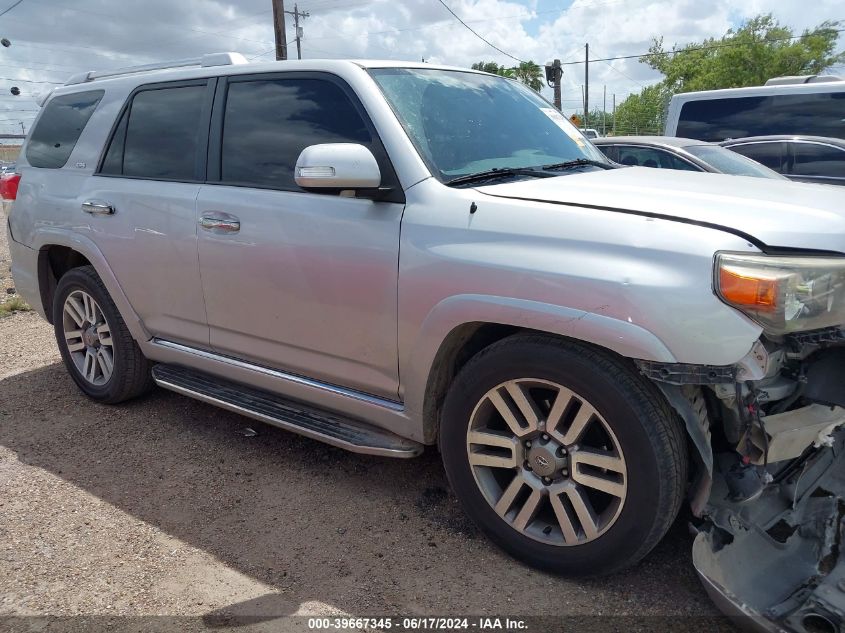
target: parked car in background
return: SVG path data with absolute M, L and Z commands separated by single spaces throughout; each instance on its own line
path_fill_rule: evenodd
M 582 128 L 581 131 L 586 137 L 592 140 L 595 139 L 600 138 L 600 135 L 596 129 L 592 128 Z
M 845 138 L 845 80 L 835 76 L 808 76 L 804 77 L 782 77 L 769 80 L 765 86 L 683 93 L 673 96 L 668 110 L 665 135 L 719 142 L 727 139 L 779 134 L 797 134 L 841 138 Z
M 845 140 L 834 138 L 807 136 L 783 136 L 766 136 L 730 139 L 721 143 L 722 147 L 754 160 L 793 180 L 822 184 L 845 185 Z M 845 115 L 845 110 L 840 114 Z
M 729 174 L 764 178 L 783 179 L 784 177 L 772 170 L 754 161 L 738 155 L 718 145 L 691 139 L 655 136 L 621 136 L 608 138 L 594 139 L 593 144 L 612 160 L 622 165 Z

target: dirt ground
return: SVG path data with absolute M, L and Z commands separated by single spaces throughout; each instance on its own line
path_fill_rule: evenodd
M 547 616 L 528 630 L 729 630 L 706 596 L 690 564 L 690 538 L 683 515 L 649 558 L 636 569 L 610 578 L 573 582 L 532 570 L 503 555 L 467 521 L 449 490 L 435 449 L 415 460 L 394 460 L 353 455 L 162 390 L 143 399 L 115 407 L 94 404 L 79 392 L 61 365 L 51 327 L 31 311 L 0 318 L 0 630 L 220 630 L 239 624 L 238 630 L 308 630 L 308 620 L 282 616 L 325 614 L 365 616 Z M 0 253 L 1 277 L 9 257 L 4 248 Z

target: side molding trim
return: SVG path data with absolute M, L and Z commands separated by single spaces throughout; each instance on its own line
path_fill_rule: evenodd
M 155 346 L 160 347 L 222 363 L 235 367 L 255 372 L 277 379 L 304 386 L 321 390 L 336 395 L 356 400 L 396 412 L 404 412 L 404 405 L 400 402 L 385 399 L 380 397 L 312 379 L 259 365 L 254 364 L 234 358 L 159 338 L 155 338 L 150 342 Z

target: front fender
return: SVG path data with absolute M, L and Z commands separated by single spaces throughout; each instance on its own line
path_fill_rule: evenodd
M 496 296 L 466 294 L 448 297 L 436 305 L 426 317 L 400 371 L 403 378 L 406 409 L 411 418 L 423 419 L 426 387 L 440 347 L 455 329 L 470 323 L 498 324 L 550 333 L 584 341 L 611 350 L 625 357 L 671 363 L 677 361 L 664 343 L 654 334 L 638 325 L 601 314 L 604 306 L 599 305 L 592 311 L 579 310 L 535 301 Z
M 31 248 L 40 252 L 54 245 L 68 247 L 84 256 L 92 265 L 104 284 L 134 339 L 139 342 L 149 340 L 153 337 L 146 329 L 129 301 L 102 252 L 98 248 L 92 240 L 80 234 L 56 229 L 39 229 L 33 236 Z M 44 304 L 44 312 L 49 312 L 53 307 Z M 39 273 L 39 280 L 42 285 L 45 281 Z

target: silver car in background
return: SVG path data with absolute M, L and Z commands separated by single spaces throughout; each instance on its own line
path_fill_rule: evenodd
M 716 144 L 684 138 L 656 136 L 621 136 L 593 139 L 593 144 L 612 160 L 623 165 L 690 171 L 696 171 L 776 179 L 785 179 L 780 174 L 757 162 L 744 156 L 728 151 Z
M 845 139 L 799 135 L 775 135 L 724 140 L 720 145 L 740 155 L 751 158 L 794 181 L 845 186 Z

